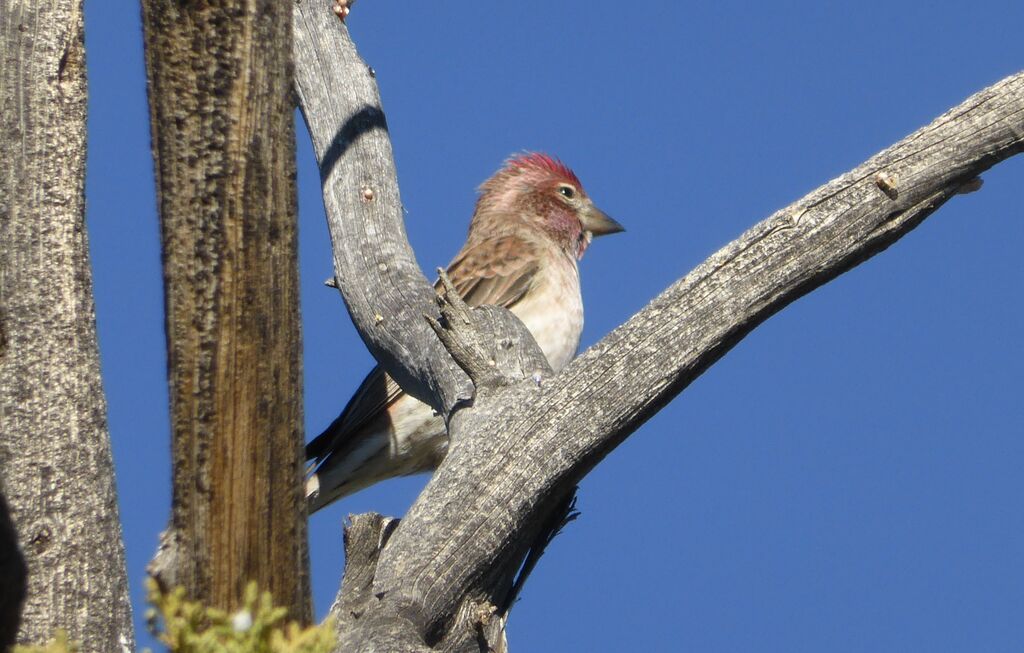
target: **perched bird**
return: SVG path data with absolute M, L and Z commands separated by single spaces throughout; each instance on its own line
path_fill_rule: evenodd
M 556 373 L 576 355 L 583 324 L 583 312 L 577 263 L 594 237 L 623 231 L 623 227 L 595 206 L 572 171 L 559 160 L 538 152 L 511 157 L 503 168 L 482 184 L 466 242 L 446 270 L 458 292 L 470 306 L 499 305 L 512 311 L 530 331 Z M 429 406 L 407 395 L 379 366 L 370 373 L 337 419 L 306 447 L 306 457 L 316 469 L 307 480 L 306 491 L 311 513 L 330 503 L 384 479 L 435 469 L 444 456 L 448 445 L 445 425 Z

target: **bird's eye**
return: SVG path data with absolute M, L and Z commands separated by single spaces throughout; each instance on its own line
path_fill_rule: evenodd
M 570 186 L 564 185 L 559 187 L 559 191 L 562 195 L 568 199 L 571 199 L 575 197 L 575 190 Z

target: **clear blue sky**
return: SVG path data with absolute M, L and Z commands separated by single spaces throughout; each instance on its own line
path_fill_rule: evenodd
M 553 543 L 512 614 L 509 639 L 514 651 L 1010 651 L 1024 643 L 1024 411 L 1021 401 L 1024 156 L 987 173 L 983 191 L 955 199 L 897 245 L 771 318 L 602 463 L 579 487 L 580 518 Z M 629 231 L 595 243 L 581 264 L 587 320 L 583 346 L 590 345 L 751 224 L 864 160 L 987 85 L 1024 67 L 1024 5 L 1018 1 L 961 3 L 516 2 L 404 2 L 364 0 L 350 17 L 354 38 L 380 82 L 395 149 L 411 241 L 426 270 L 446 263 L 462 241 L 478 185 L 513 151 L 549 151 L 573 166 L 592 196 Z M 104 372 L 132 588 L 140 626 L 143 574 L 169 510 L 169 444 L 160 264 L 138 9 L 132 2 L 86 2 L 90 103 L 88 211 Z M 333 418 L 372 364 L 335 293 L 320 283 L 332 273 L 317 173 L 303 124 L 298 137 L 307 434 L 313 436 Z M 416 477 L 380 485 L 313 517 L 310 530 L 316 610 L 322 616 L 333 598 L 342 570 L 340 523 L 350 511 L 402 515 L 426 479 Z

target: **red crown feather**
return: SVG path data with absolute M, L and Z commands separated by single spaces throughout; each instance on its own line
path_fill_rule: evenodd
M 511 157 L 506 164 L 509 169 L 531 169 L 549 171 L 580 188 L 581 184 L 574 172 L 561 161 L 546 154 L 535 152 L 528 152 Z

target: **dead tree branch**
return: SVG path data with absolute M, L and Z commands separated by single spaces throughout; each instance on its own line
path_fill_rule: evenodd
M 448 413 L 451 447 L 444 463 L 373 561 L 372 597 L 361 614 L 344 621 L 343 641 L 351 650 L 377 650 L 376 638 L 407 636 L 411 627 L 417 642 L 443 650 L 481 650 L 498 642 L 479 636 L 488 622 L 489 608 L 508 596 L 513 576 L 535 535 L 566 492 L 600 460 L 754 328 L 796 299 L 895 243 L 956 194 L 976 188 L 978 174 L 1024 149 L 1024 73 L 1008 78 L 966 100 L 917 132 L 757 224 L 660 295 L 628 321 L 551 379 L 542 375 L 509 384 L 507 375 L 523 377 L 523 368 L 506 374 L 503 384 L 479 377 L 472 406 L 459 407 L 458 400 L 468 395 L 432 333 L 421 328 L 430 288 L 413 261 L 401 226 L 401 213 L 387 135 L 372 74 L 326 6 L 304 1 L 296 6 L 296 83 L 322 169 L 323 188 L 335 251 L 337 278 L 357 326 L 374 352 L 401 382 L 415 383 L 420 395 Z M 448 347 L 466 370 L 472 348 Z M 480 342 L 495 352 L 501 336 Z

